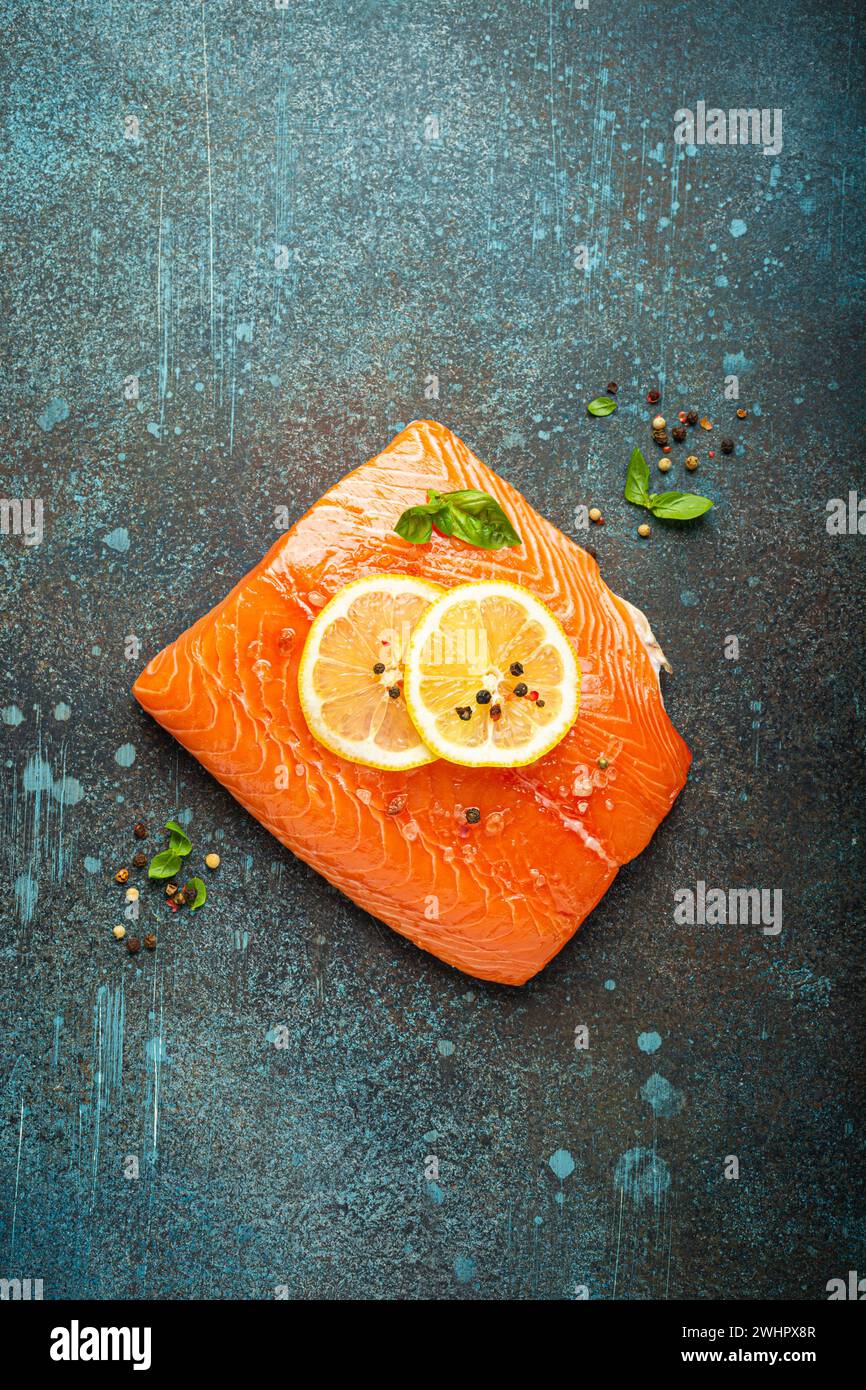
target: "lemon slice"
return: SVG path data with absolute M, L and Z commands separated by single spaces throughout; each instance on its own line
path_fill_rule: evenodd
M 403 693 L 403 662 L 413 627 L 432 602 L 444 592 L 442 587 L 411 576 L 390 574 L 356 580 L 340 590 L 318 614 L 309 631 L 299 667 L 298 684 L 301 707 L 312 734 L 329 750 L 353 762 L 386 770 L 409 769 L 434 760 L 409 717 Z
M 496 581 L 484 581 L 451 588 L 425 611 L 414 630 L 407 655 L 404 691 L 410 716 L 427 746 L 440 757 L 467 766 L 518 767 L 535 761 L 561 741 L 577 718 L 580 689 L 580 670 L 571 644 L 555 616 L 536 598 L 513 584 Z

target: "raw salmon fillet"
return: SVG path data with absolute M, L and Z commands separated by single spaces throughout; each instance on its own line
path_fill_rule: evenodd
M 450 429 L 421 420 L 408 426 L 382 453 L 347 476 L 321 498 L 224 600 L 151 661 L 134 686 L 134 695 L 271 833 L 368 912 L 452 966 L 482 979 L 518 986 L 534 976 L 570 939 L 624 864 L 643 850 L 685 782 L 691 755 L 663 709 L 657 667 L 663 659 L 643 616 L 606 588 L 595 560 L 540 516 L 518 492 L 481 463 Z M 470 769 L 438 761 L 403 774 L 351 765 L 322 747 L 308 731 L 297 693 L 297 667 L 311 621 L 327 600 L 350 580 L 387 571 L 414 574 L 448 587 L 468 580 L 505 578 L 533 592 L 556 613 L 575 647 L 582 671 L 582 696 L 577 722 L 559 746 L 532 766 L 512 770 Z M 436 534 L 426 547 L 407 544 L 393 530 L 403 509 L 426 500 L 427 488 L 443 492 L 474 487 L 496 497 L 523 539 L 520 547 L 487 552 Z M 470 806 L 481 808 L 481 824 L 468 826 L 463 811 Z

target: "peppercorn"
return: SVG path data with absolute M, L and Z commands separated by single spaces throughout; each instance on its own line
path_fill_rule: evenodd
M 221 862 L 220 857 L 216 852 L 210 852 L 205 857 L 205 864 L 209 869 L 214 870 L 219 867 Z
M 385 670 L 385 666 L 383 662 L 378 662 L 374 664 L 373 669 L 373 674 L 379 675 L 383 674 Z
M 143 852 L 139 851 L 134 856 L 132 862 L 135 868 L 140 869 L 146 866 L 147 862 L 147 855 Z
M 129 878 L 129 870 L 125 867 L 118 870 L 115 875 L 115 881 L 119 884 L 125 884 Z
M 521 682 L 514 687 L 513 692 L 515 696 L 522 697 L 526 695 L 528 690 L 527 683 Z
M 591 521 L 597 524 L 602 521 L 602 514 L 600 508 L 594 507 L 590 509 L 588 514 Z
M 651 389 L 647 394 L 646 400 L 647 398 L 648 403 L 653 404 L 657 403 L 660 399 L 660 392 L 655 389 Z
M 670 439 L 666 432 L 662 432 L 653 433 L 653 439 L 657 446 L 664 449 L 670 447 Z
M 126 930 L 124 926 L 119 924 L 112 929 L 114 937 L 119 941 L 123 939 L 126 935 Z
M 661 430 L 665 428 L 667 421 L 660 413 L 652 419 L 651 425 L 653 430 Z
M 501 717 L 501 706 L 498 704 L 493 704 L 490 708 L 490 717 L 495 721 Z
M 539 698 L 537 701 L 537 707 L 540 708 L 544 707 L 545 703 L 545 701 L 544 700 Z
M 687 433 L 686 429 L 681 426 L 676 426 L 671 431 L 671 436 L 675 442 L 680 443 L 684 441 Z
M 490 702 L 492 698 L 491 692 L 485 689 L 477 691 L 475 698 L 477 703 L 480 705 L 486 704 Z
M 747 417 L 747 411 L 743 408 L 738 408 L 736 412 L 737 419 L 743 419 Z
M 666 473 L 671 467 L 671 461 L 668 457 L 664 456 L 658 460 L 658 466 L 660 472 Z
M 144 823 L 140 822 L 134 825 L 133 832 L 134 836 L 139 839 L 143 839 L 147 837 L 148 833 L 147 827 Z
M 698 461 L 697 457 L 693 455 L 689 455 L 685 461 L 685 467 L 690 471 L 695 471 L 698 467 Z
M 401 693 L 399 685 L 394 685 L 388 688 L 388 694 L 391 699 L 395 699 L 399 698 Z
M 456 707 L 456 712 L 462 721 L 468 721 L 471 717 L 472 712 L 471 707 Z
M 698 422 L 698 413 L 694 410 L 689 410 L 686 414 L 685 420 L 688 425 L 694 427 Z
M 645 538 L 649 536 L 651 532 L 651 528 L 647 523 L 643 523 L 638 528 L 638 533 L 641 537 Z
M 597 765 L 602 771 L 608 767 L 608 760 L 603 754 L 598 757 L 597 761 Z
M 126 901 L 131 902 L 139 901 L 138 900 L 140 896 L 139 889 L 133 886 L 127 889 L 125 895 Z
M 618 391 L 618 384 L 614 381 L 612 381 L 607 383 L 606 389 L 608 394 L 612 395 L 616 395 Z
M 126 947 L 129 953 L 134 954 L 140 951 L 141 943 L 140 939 L 136 937 L 129 937 L 126 941 Z
M 724 454 L 729 455 L 733 453 L 734 449 L 734 440 L 728 437 L 726 437 L 721 440 L 720 444 L 721 452 Z
M 157 936 L 153 933 L 148 933 L 144 938 L 143 943 L 146 949 L 153 951 L 155 949 L 157 944 Z
M 521 676 L 524 672 L 524 668 L 520 662 L 515 661 L 511 664 L 509 669 L 511 674 L 515 676 Z
M 538 692 L 535 690 L 530 690 L 527 697 L 531 702 L 537 702 L 538 698 Z
M 475 807 L 468 807 L 465 812 L 465 819 L 470 824 L 476 824 L 480 822 L 481 816 L 480 808 Z
M 178 885 L 170 881 L 165 888 L 166 897 L 172 898 L 178 893 Z
M 198 894 L 198 890 L 196 885 L 190 882 L 186 884 L 182 892 L 183 900 L 190 906 L 195 900 Z

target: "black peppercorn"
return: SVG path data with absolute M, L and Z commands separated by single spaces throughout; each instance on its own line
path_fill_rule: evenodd
M 385 670 L 385 665 L 381 662 L 377 662 L 373 667 L 373 673 L 377 675 L 383 674 Z
M 524 672 L 524 668 L 520 662 L 514 661 L 509 668 L 511 674 L 515 676 L 521 676 Z
M 734 451 L 734 440 L 728 437 L 726 437 L 721 439 L 720 444 L 721 453 L 728 455 L 732 454 Z
M 529 687 L 524 683 L 520 681 L 514 688 L 513 692 L 515 696 L 522 697 L 526 695 Z
M 129 953 L 134 954 L 140 951 L 141 943 L 140 939 L 136 937 L 128 937 L 126 941 L 126 947 Z
M 470 824 L 478 824 L 481 818 L 481 813 L 479 808 L 475 807 L 470 807 L 465 810 L 465 819 Z
M 698 422 L 698 413 L 693 410 L 689 410 L 686 414 L 686 423 L 690 426 L 695 426 Z
M 618 385 L 615 381 L 607 382 L 606 390 L 609 395 L 616 395 L 618 391 Z
M 471 717 L 472 712 L 471 707 L 456 707 L 456 712 L 459 718 L 463 721 L 468 721 Z
M 674 441 L 681 444 L 686 438 L 687 430 L 681 426 L 676 426 L 671 431 L 671 435 Z
M 140 822 L 134 826 L 133 833 L 136 838 L 143 839 L 147 837 L 148 831 L 146 825 Z
M 398 699 L 401 693 L 399 685 L 395 685 L 388 688 L 388 694 L 391 699 Z
M 145 867 L 147 863 L 147 855 L 142 852 L 137 852 L 134 856 L 132 862 L 134 867 L 138 869 Z
M 144 944 L 145 948 L 152 951 L 156 948 L 157 942 L 156 934 L 150 933 L 144 937 Z
M 490 692 L 485 689 L 477 691 L 475 698 L 477 703 L 481 705 L 489 703 L 492 697 Z

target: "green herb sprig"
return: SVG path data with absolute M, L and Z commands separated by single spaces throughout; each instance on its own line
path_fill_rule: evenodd
M 148 877 L 155 879 L 170 879 L 181 869 L 183 859 L 190 854 L 192 847 L 189 837 L 180 825 L 173 821 L 169 821 L 164 828 L 170 832 L 169 848 L 155 855 L 148 868 Z
M 442 494 L 428 489 L 426 503 L 410 507 L 402 513 L 394 528 L 403 539 L 413 544 L 425 544 L 430 541 L 434 524 L 441 534 L 459 539 L 476 547 L 491 550 L 522 545 L 521 539 L 498 502 L 489 494 L 473 489 L 465 489 Z
M 624 492 L 627 500 L 648 510 L 655 516 L 661 519 L 676 521 L 684 521 L 698 518 L 714 506 L 712 500 L 696 494 L 671 491 L 660 494 L 652 494 L 649 490 L 649 467 L 640 449 L 635 447 L 630 458 Z
M 609 416 L 617 410 L 617 402 L 611 396 L 601 396 L 594 399 L 587 404 L 587 412 L 591 415 L 601 417 Z

